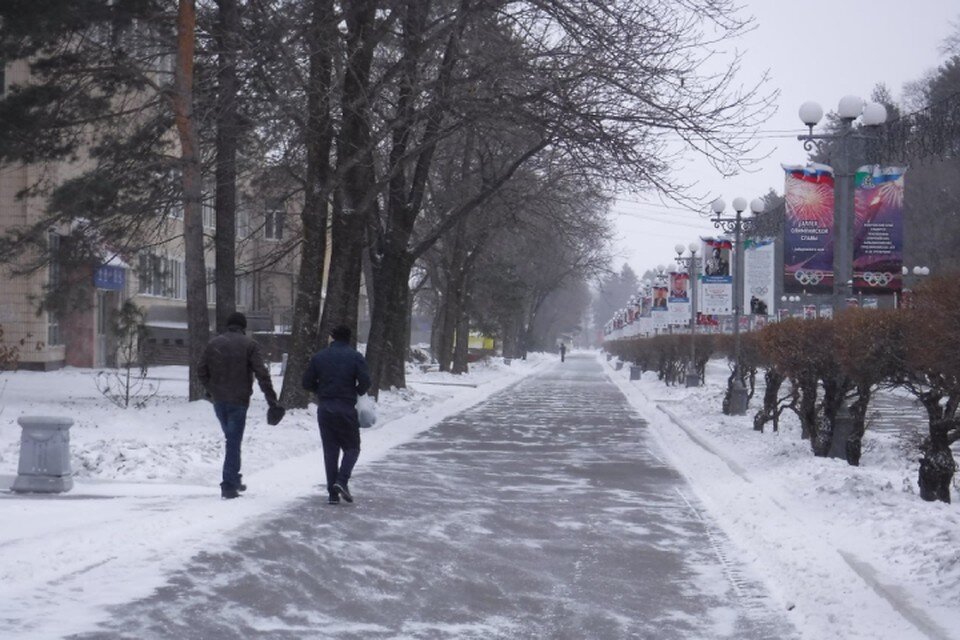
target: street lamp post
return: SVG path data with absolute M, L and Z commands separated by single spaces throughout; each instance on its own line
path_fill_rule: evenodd
M 852 293 L 853 277 L 852 248 L 854 212 L 854 181 L 856 169 L 851 148 L 851 140 L 867 141 L 874 139 L 875 135 L 864 135 L 853 128 L 853 123 L 858 117 L 869 132 L 885 122 L 887 115 L 885 106 L 878 103 L 865 103 L 860 97 L 848 95 L 840 100 L 837 113 L 840 120 L 840 132 L 828 134 L 814 134 L 813 129 L 823 117 L 823 108 L 815 102 L 805 102 L 799 109 L 799 117 L 809 129 L 809 133 L 797 136 L 806 151 L 829 153 L 834 172 L 834 248 L 833 311 L 835 317 L 845 306 L 845 300 Z
M 746 413 L 748 401 L 746 385 L 743 380 L 743 374 L 740 358 L 740 322 L 743 300 L 743 233 L 752 233 L 757 223 L 757 218 L 745 218 L 742 214 L 747 208 L 746 198 L 738 197 L 733 200 L 734 217 L 721 217 L 726 205 L 722 199 L 715 200 L 711 205 L 714 215 L 713 221 L 715 228 L 722 229 L 725 233 L 734 235 L 734 243 L 735 259 L 733 296 L 734 322 L 734 367 L 733 374 L 728 390 L 727 414 L 732 415 L 742 415 Z M 760 199 L 754 199 L 750 204 L 751 211 L 756 215 L 764 211 L 764 202 Z
M 903 290 L 905 292 L 911 291 L 914 285 L 924 277 L 929 275 L 930 271 L 929 267 L 923 266 L 915 266 L 911 268 L 902 265 L 903 285 L 904 283 Z M 899 307 L 903 302 L 903 300 L 898 300 L 895 306 Z M 909 288 L 905 285 L 910 284 Z
M 796 303 L 800 303 L 799 302 L 801 298 L 797 295 L 782 295 L 781 300 L 786 308 L 790 311 L 792 317 L 795 313 Z
M 679 266 L 686 266 L 690 288 L 691 313 L 690 326 L 690 356 L 686 372 L 686 387 L 697 387 L 701 383 L 696 363 L 696 344 L 697 308 L 697 293 L 696 288 L 699 260 L 696 254 L 699 248 L 698 243 L 692 242 L 688 245 L 690 257 L 683 257 L 684 248 L 682 244 L 677 244 L 675 248 L 677 255 L 676 260 Z

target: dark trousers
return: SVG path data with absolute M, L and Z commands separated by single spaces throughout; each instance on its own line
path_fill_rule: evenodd
M 326 400 L 321 402 L 318 408 L 318 421 L 324 457 L 324 463 L 328 493 L 331 489 L 333 484 L 338 483 L 346 487 L 360 453 L 360 429 L 355 406 L 348 401 L 336 400 Z
M 241 449 L 247 411 L 246 406 L 222 402 L 214 402 L 214 408 L 215 414 L 220 422 L 225 438 L 225 451 L 222 475 L 222 488 L 238 488 L 241 483 Z

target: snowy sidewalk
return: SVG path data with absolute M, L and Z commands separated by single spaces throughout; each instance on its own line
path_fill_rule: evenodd
M 237 501 L 220 501 L 218 487 L 223 439 L 208 403 L 186 403 L 185 367 L 166 367 L 156 375 L 171 379 L 146 409 L 124 411 L 111 406 L 96 390 L 90 372 L 81 370 L 42 373 L 20 372 L 5 375 L 0 407 L 0 638 L 47 640 L 91 626 L 103 616 L 102 607 L 146 596 L 200 551 L 221 548 L 305 496 L 318 495 L 323 472 L 314 409 L 291 411 L 277 428 L 263 423 L 266 406 L 258 392 L 251 407 L 242 455 L 248 495 Z M 381 394 L 380 425 L 364 432 L 362 461 L 365 466 L 450 415 L 466 409 L 538 369 L 545 361 L 532 354 L 529 362 L 477 364 L 468 376 L 410 373 L 408 389 Z M 16 474 L 20 429 L 15 420 L 20 415 L 74 415 L 78 423 L 70 430 L 75 486 L 69 493 L 52 496 L 12 494 L 7 491 Z
M 320 495 L 299 500 L 283 512 L 242 531 L 233 545 L 209 546 L 148 597 L 111 609 L 114 617 L 99 630 L 70 637 L 79 640 L 130 638 L 229 638 L 374 640 L 392 638 L 601 640 L 627 638 L 791 639 L 797 637 L 781 604 L 770 597 L 686 487 L 681 477 L 661 459 L 644 423 L 638 419 L 592 355 L 574 354 L 471 408 L 451 416 L 375 462 L 363 464 L 351 484 L 357 503 L 329 506 Z
M 751 422 L 757 399 L 746 417 L 722 416 L 720 408 L 727 369 L 724 362 L 712 361 L 705 388 L 667 387 L 648 371 L 640 381 L 629 381 L 627 368 L 616 372 L 609 362 L 604 367 L 640 414 L 647 420 L 674 465 L 685 475 L 696 493 L 738 547 L 748 552 L 749 563 L 790 609 L 790 615 L 805 638 L 892 640 L 960 638 L 960 616 L 956 608 L 960 538 L 960 514 L 954 505 L 923 503 L 915 494 L 916 471 L 907 435 L 888 428 L 877 434 L 868 429 L 862 467 L 850 467 L 842 460 L 814 458 L 807 442 L 800 439 L 796 422 L 787 414 L 780 433 L 756 433 Z

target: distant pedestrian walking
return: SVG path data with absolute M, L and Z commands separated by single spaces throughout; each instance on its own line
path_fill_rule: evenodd
M 363 356 L 350 346 L 352 332 L 347 326 L 338 326 L 329 333 L 333 342 L 312 357 L 302 379 L 302 387 L 316 394 L 318 405 L 318 421 L 322 445 L 329 503 L 338 504 L 341 498 L 347 502 L 354 502 L 348 484 L 360 452 L 360 427 L 356 407 L 357 397 L 367 392 L 371 385 L 367 364 Z
M 241 464 L 241 450 L 247 412 L 253 391 L 253 380 L 255 376 L 260 388 L 272 409 L 280 406 L 258 344 L 245 334 L 246 318 L 242 313 L 234 312 L 228 317 L 226 331 L 209 342 L 204 351 L 198 367 L 198 376 L 212 402 L 225 438 L 225 450 L 222 474 L 221 497 L 227 499 L 236 498 L 247 487 L 242 483 Z
M 561 363 L 565 361 L 565 357 L 566 349 L 565 344 L 561 342 L 559 347 L 559 351 L 561 359 Z

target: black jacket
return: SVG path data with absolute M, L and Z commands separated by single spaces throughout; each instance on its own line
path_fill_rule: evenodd
M 199 379 L 214 401 L 248 406 L 253 392 L 253 379 L 256 378 L 263 393 L 269 403 L 274 404 L 277 400 L 277 396 L 273 388 L 269 373 L 257 343 L 245 335 L 239 327 L 231 326 L 222 334 L 212 339 L 205 349 L 198 366 L 198 375 Z
M 361 354 L 344 341 L 335 341 L 326 348 L 315 354 L 311 359 L 303 376 L 302 383 L 303 388 L 315 393 L 319 401 L 339 399 L 355 404 L 357 396 L 366 393 L 371 384 L 367 363 Z

